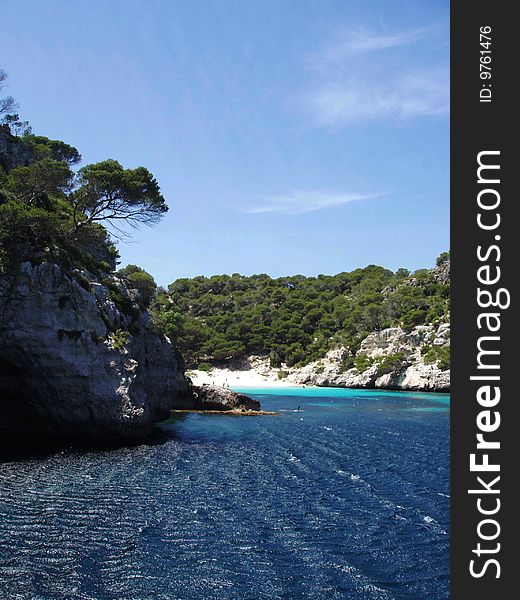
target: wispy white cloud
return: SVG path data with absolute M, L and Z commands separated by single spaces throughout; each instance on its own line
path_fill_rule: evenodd
M 251 214 L 274 213 L 301 214 L 340 206 L 351 202 L 365 200 L 379 196 L 377 195 L 360 194 L 352 193 L 331 193 L 315 191 L 293 191 L 285 194 L 264 197 L 255 205 L 243 208 L 242 211 Z
M 343 31 L 336 35 L 333 40 L 311 56 L 308 63 L 313 69 L 308 85 L 298 93 L 297 101 L 316 126 L 340 126 L 373 120 L 390 120 L 399 121 L 419 117 L 443 116 L 449 114 L 449 68 L 428 48 L 432 38 L 438 33 L 434 28 L 421 28 L 408 31 L 378 33 L 363 29 Z M 416 57 L 425 42 L 428 49 L 424 56 Z M 406 46 L 405 53 L 394 54 L 391 49 Z
M 388 33 L 382 33 L 374 32 L 364 28 L 360 28 L 355 30 L 349 30 L 343 31 L 335 37 L 334 41 L 328 44 L 317 54 L 317 58 L 323 61 L 335 61 L 342 60 L 357 54 L 373 52 L 381 50 L 385 50 L 402 46 L 411 43 L 427 36 L 431 30 L 430 28 L 421 28 L 409 31 Z
M 447 70 L 442 69 L 437 71 L 421 72 L 403 75 L 391 81 L 353 81 L 349 84 L 342 83 L 325 85 L 308 91 L 302 97 L 306 109 L 310 111 L 316 124 L 327 126 L 340 125 L 378 119 L 386 119 L 403 120 L 415 117 L 445 115 L 449 113 L 449 92 L 446 82 L 449 78 Z

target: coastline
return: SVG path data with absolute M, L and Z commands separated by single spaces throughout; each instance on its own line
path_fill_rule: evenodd
M 245 370 L 233 370 L 222 368 L 213 368 L 210 372 L 195 370 L 191 370 L 186 373 L 194 385 L 200 386 L 205 384 L 233 388 L 237 387 L 244 388 L 272 387 L 280 388 L 285 387 L 296 388 L 311 387 L 306 385 L 296 383 L 281 379 L 274 375 L 262 373 L 253 368 Z
M 449 390 L 436 390 L 419 388 L 415 389 L 394 387 L 343 386 L 339 385 L 327 386 L 322 386 L 309 383 L 305 384 L 292 381 L 285 378 L 279 379 L 276 370 L 265 372 L 260 371 L 253 367 L 249 369 L 237 369 L 233 370 L 225 368 L 214 367 L 211 372 L 196 370 L 190 370 L 185 372 L 195 386 L 210 385 L 233 389 L 238 388 L 290 388 L 295 389 L 302 388 L 310 388 L 331 387 L 341 389 L 356 389 L 373 391 L 378 390 L 384 391 L 405 392 L 413 392 L 443 394 L 450 394 Z
M 269 354 L 263 354 L 243 356 L 213 365 L 206 363 L 207 370 L 194 370 L 187 373 L 195 385 L 211 384 L 223 387 L 275 387 L 279 388 L 320 387 L 337 387 L 349 389 L 371 389 L 449 393 L 450 387 L 449 353 L 450 341 L 450 326 L 448 321 L 439 324 L 417 326 L 408 331 L 400 327 L 389 328 L 373 332 L 364 338 L 355 359 L 345 366 L 343 360 L 347 349 L 341 346 L 334 347 L 321 358 L 301 366 L 290 366 L 283 362 L 276 367 L 272 366 Z

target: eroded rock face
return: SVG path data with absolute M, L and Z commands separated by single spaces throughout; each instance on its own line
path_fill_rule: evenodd
M 0 276 L 0 429 L 38 432 L 76 436 L 87 435 L 118 438 L 148 435 L 156 422 L 168 418 L 171 409 L 186 390 L 182 359 L 166 338 L 152 330 L 148 315 L 144 310 L 128 317 L 109 298 L 108 291 L 103 285 L 67 274 L 58 266 L 46 263 L 34 266 L 25 262 L 15 276 Z M 121 294 L 131 301 L 131 293 L 121 285 Z
M 441 370 L 435 365 L 418 362 L 401 370 L 397 370 L 391 373 L 383 375 L 375 380 L 375 388 L 417 391 L 450 392 L 450 370 Z
M 300 369 L 291 370 L 287 380 L 294 382 L 322 386 L 393 389 L 405 390 L 446 392 L 450 391 L 450 369 L 441 369 L 437 362 L 427 363 L 424 352 L 426 348 L 450 346 L 450 323 L 442 323 L 438 326 L 430 325 L 418 326 L 407 332 L 398 327 L 390 328 L 369 334 L 363 341 L 358 353 L 367 357 L 373 364 L 361 372 L 354 368 L 346 370 L 342 369 L 342 360 L 345 349 L 336 348 L 328 352 L 324 359 L 311 363 Z M 399 356 L 399 360 L 392 364 L 389 372 L 380 373 L 385 358 Z
M 260 409 L 260 403 L 246 395 L 234 391 L 226 388 L 210 385 L 204 385 L 200 386 L 193 386 L 193 392 L 189 408 L 200 410 L 219 410 L 223 411 L 238 410 L 252 410 L 256 411 Z

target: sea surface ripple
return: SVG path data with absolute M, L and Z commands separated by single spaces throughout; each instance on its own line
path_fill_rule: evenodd
M 445 599 L 449 597 L 449 397 L 443 395 L 328 389 L 288 389 L 248 389 L 266 410 L 280 411 L 278 416 L 241 417 L 193 414 L 177 416 L 162 424 L 155 438 L 135 447 L 97 448 L 4 448 L 0 460 L 0 596 L 1 600 L 36 599 L 199 600 L 316 599 Z

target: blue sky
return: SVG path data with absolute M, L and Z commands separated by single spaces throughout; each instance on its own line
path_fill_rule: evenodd
M 25 1 L 0 0 L 2 31 L 0 38 L 0 65 L 10 76 L 9 92 L 19 100 L 21 116 L 30 121 L 35 132 L 72 143 L 82 152 L 84 164 L 112 157 L 127 167 L 146 166 L 155 174 L 171 210 L 158 226 L 137 231 L 131 244 L 119 244 L 123 263 L 139 263 L 165 285 L 177 277 L 219 273 L 330 274 L 376 263 L 393 269 L 429 266 L 449 245 L 449 1 L 440 0 L 395 1 L 375 0 L 107 0 Z

